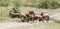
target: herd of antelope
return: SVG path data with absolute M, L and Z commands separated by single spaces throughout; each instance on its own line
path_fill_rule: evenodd
M 23 22 L 27 22 L 32 21 L 33 22 L 38 20 L 39 22 L 43 21 L 41 22 L 45 21 L 48 22 L 49 18 L 48 12 L 44 11 L 46 12 L 41 12 L 41 13 L 37 15 L 38 14 L 35 14 L 33 10 L 30 10 L 26 13 L 21 13 L 14 11 L 16 10 L 11 10 L 9 14 L 12 18 L 16 18 L 15 17 L 21 18 L 22 23 Z

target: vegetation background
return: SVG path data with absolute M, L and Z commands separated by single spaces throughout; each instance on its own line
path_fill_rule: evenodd
M 18 6 L 23 7 L 21 6 L 26 7 L 31 7 L 42 8 L 46 8 L 44 9 L 51 8 L 59 8 L 60 6 L 59 6 L 60 4 L 60 0 L 0 0 L 0 6 L 6 7 L 9 6 Z

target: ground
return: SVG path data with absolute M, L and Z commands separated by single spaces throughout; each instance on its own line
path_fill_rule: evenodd
M 0 23 L 0 29 L 60 29 L 59 25 L 60 27 L 60 25 L 56 23 L 32 23 L 34 24 L 26 23 L 27 22 L 23 23 L 13 22 L 9 22 L 5 23 Z

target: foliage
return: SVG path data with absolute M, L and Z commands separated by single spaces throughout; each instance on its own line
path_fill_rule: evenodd
M 23 7 L 21 6 L 26 7 L 31 7 L 42 8 L 46 9 L 51 8 L 51 9 L 60 8 L 59 4 L 60 6 L 60 0 L 0 0 L 0 6 L 14 6 Z

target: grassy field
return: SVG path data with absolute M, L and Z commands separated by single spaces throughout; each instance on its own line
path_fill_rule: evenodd
M 9 28 L 5 28 L 8 29 L 60 29 L 60 24 L 56 23 L 42 23 L 44 24 L 38 23 L 40 24 L 36 24 L 29 26 L 30 25 L 25 26 L 21 26 Z M 19 22 L 20 18 L 10 18 L 9 15 L 9 11 L 13 8 L 11 7 L 0 7 L 0 23 L 7 22 Z M 51 15 L 52 14 L 60 13 L 60 9 L 59 8 L 57 9 L 41 9 L 30 7 L 21 7 L 20 10 L 23 14 L 24 13 L 28 12 L 28 10 L 32 10 L 30 9 L 34 10 L 35 13 L 38 14 L 42 12 L 43 11 L 49 11 L 47 12 Z
M 38 14 L 42 12 L 43 11 L 48 11 L 49 14 L 59 13 L 60 12 L 60 8 L 56 9 L 41 9 L 30 7 L 20 7 L 20 12 L 25 13 L 29 11 L 27 10 L 32 10 L 30 9 L 34 10 L 34 12 Z M 0 7 L 0 16 L 4 17 L 8 17 L 9 15 L 9 11 L 13 8 L 11 7 Z
M 29 11 L 30 10 L 35 10 L 33 11 L 37 14 L 39 14 L 43 11 L 47 11 L 50 15 L 58 13 L 60 13 L 60 8 L 56 9 L 41 9 L 30 7 L 20 7 L 20 11 L 21 13 L 25 13 Z M 9 11 L 14 7 L 0 7 L 0 20 L 5 20 L 3 21 L 7 20 L 12 21 L 10 20 L 15 20 L 15 21 L 20 19 L 13 18 L 15 19 L 9 17 Z M 4 22 L 2 21 L 0 21 L 0 22 Z

